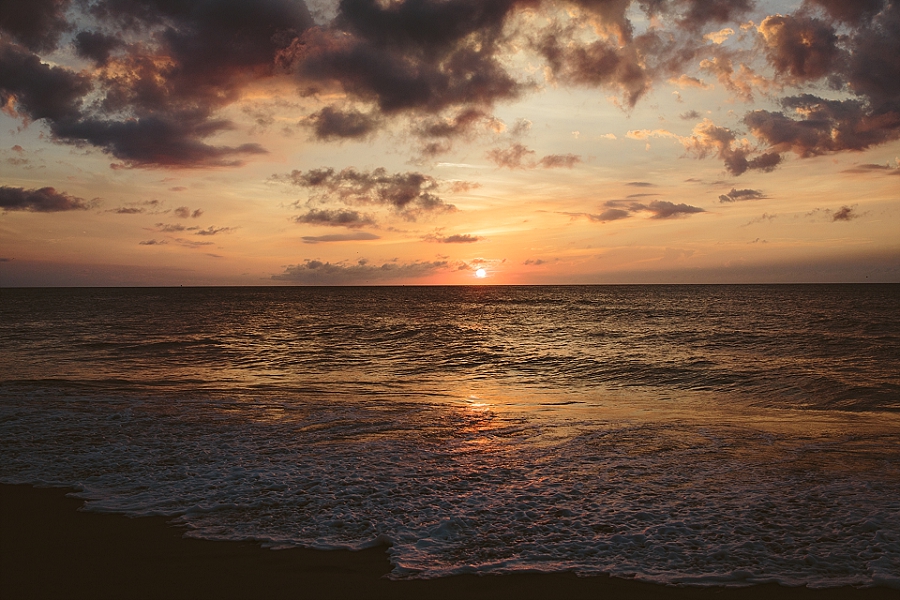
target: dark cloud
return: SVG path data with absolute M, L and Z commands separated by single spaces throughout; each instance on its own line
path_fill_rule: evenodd
M 463 108 L 454 115 L 446 117 L 442 116 L 427 117 L 419 120 L 414 130 L 414 134 L 422 140 L 420 152 L 423 157 L 429 158 L 451 151 L 453 141 L 458 138 L 470 139 L 481 130 L 496 134 L 504 130 L 505 125 L 500 121 L 481 108 Z
M 409 263 L 389 262 L 375 266 L 362 259 L 356 264 L 324 262 L 317 260 L 306 259 L 303 263 L 287 266 L 282 274 L 272 276 L 272 280 L 308 285 L 333 285 L 375 283 L 389 281 L 427 277 L 450 269 L 448 261 L 419 262 L 419 261 Z
M 55 67 L 42 63 L 37 56 L 19 47 L 0 40 L 0 106 L 14 109 L 31 121 L 46 119 L 51 122 L 76 119 L 80 113 L 82 97 L 91 90 L 90 80 L 85 76 L 60 67 Z
M 253 2 L 198 0 L 101 0 L 90 5 L 90 13 L 96 23 L 111 28 L 122 28 L 141 36 L 142 42 L 123 46 L 114 38 L 91 28 L 75 35 L 75 51 L 105 67 L 90 82 L 85 75 L 41 63 L 38 57 L 11 50 L 4 41 L 0 56 L 0 78 L 3 104 L 13 104 L 31 120 L 46 119 L 55 141 L 99 148 L 133 167 L 236 166 L 248 156 L 265 152 L 258 144 L 212 145 L 205 140 L 232 128 L 231 122 L 213 116 L 216 110 L 237 100 L 245 85 L 276 73 L 276 56 L 312 23 L 304 4 L 290 0 L 261 0 Z M 92 93 L 91 104 L 81 101 Z
M 695 120 L 700 118 L 701 116 L 699 112 L 695 110 L 690 110 L 679 115 L 679 118 L 683 120 Z
M 808 5 L 816 5 L 824 9 L 831 18 L 848 23 L 856 24 L 865 19 L 870 18 L 875 14 L 881 10 L 884 4 L 884 0 L 805 0 Z
M 81 31 L 75 37 L 74 42 L 76 53 L 80 56 L 91 60 L 98 65 L 106 65 L 110 59 L 113 50 L 124 46 L 123 42 L 115 36 L 111 36 L 101 32 L 93 31 Z
M 608 208 L 600 213 L 599 215 L 588 215 L 589 219 L 593 221 L 605 222 L 618 220 L 630 217 L 632 213 L 628 210 L 617 208 Z
M 482 240 L 483 237 L 469 234 L 455 234 L 448 236 L 435 235 L 426 236 L 424 239 L 427 241 L 442 243 L 460 244 L 461 243 L 474 243 Z
M 680 24 L 689 29 L 696 30 L 710 23 L 724 23 L 736 19 L 754 7 L 755 2 L 751 0 L 676 0 L 668 2 L 648 2 L 648 4 L 674 4 L 682 9 Z
M 527 259 L 521 264 L 528 265 L 533 265 L 538 266 L 546 263 L 546 261 L 542 259 Z
M 432 177 L 416 172 L 390 174 L 383 168 L 378 168 L 372 171 L 358 171 L 351 167 L 338 172 L 331 168 L 322 168 L 303 172 L 296 169 L 287 175 L 273 177 L 277 180 L 286 181 L 294 185 L 310 189 L 313 193 L 312 199 L 318 201 L 338 201 L 348 205 L 361 204 L 385 205 L 409 215 L 414 215 L 416 211 L 437 211 L 454 210 L 453 206 L 444 202 L 436 193 L 439 189 L 440 183 Z
M 166 240 L 162 240 L 150 239 L 152 240 L 141 241 L 140 240 L 139 245 L 153 246 L 154 245 L 164 245 L 168 243 Z
M 508 74 L 495 55 L 502 27 L 508 15 L 519 2 L 515 0 L 424 0 L 384 3 L 374 0 L 342 0 L 338 15 L 330 29 L 318 28 L 308 31 L 283 56 L 303 85 L 315 85 L 339 88 L 356 99 L 374 104 L 382 113 L 391 114 L 407 111 L 439 112 L 443 109 L 468 105 L 487 106 L 498 100 L 516 98 L 523 87 Z
M 832 220 L 835 221 L 849 221 L 859 217 L 852 207 L 843 206 L 841 209 L 834 213 Z
M 635 181 L 633 182 L 629 182 L 625 184 L 626 186 L 635 187 L 655 187 L 655 184 L 648 182 Z
M 789 15 L 772 15 L 763 20 L 759 29 L 766 41 L 769 60 L 779 74 L 797 81 L 813 80 L 821 78 L 832 73 L 842 54 L 838 46 L 838 36 L 831 24 L 808 17 L 797 17 Z
M 766 142 L 776 152 L 794 151 L 800 158 L 847 150 L 861 150 L 900 138 L 900 112 L 892 111 L 876 113 L 861 100 L 827 100 L 808 94 L 786 98 L 781 103 L 800 117 L 794 118 L 780 111 L 755 110 L 747 114 L 744 121 L 756 137 Z
M 745 189 L 739 190 L 732 188 L 731 192 L 719 196 L 719 201 L 723 203 L 728 203 L 740 201 L 763 199 L 768 197 L 760 191 L 751 189 Z
M 57 191 L 52 187 L 46 187 L 38 189 L 28 189 L 5 186 L 0 186 L 0 209 L 7 211 L 56 212 L 75 210 L 85 210 L 91 208 L 92 203 L 66 193 Z
M 375 222 L 372 216 L 352 210 L 342 209 L 333 210 L 321 209 L 311 209 L 306 213 L 294 218 L 294 222 L 305 224 L 331 226 L 341 226 L 349 228 L 359 228 L 369 226 L 373 226 Z
M 686 215 L 706 212 L 703 208 L 688 205 L 683 203 L 676 204 L 668 201 L 657 200 L 649 203 L 644 210 L 651 212 L 654 219 L 662 219 L 675 218 Z
M 70 4 L 69 0 L 4 0 L 0 6 L 0 31 L 8 35 L 18 43 L 32 51 L 51 51 L 56 49 L 60 35 L 71 28 L 66 18 L 64 13 Z
M 779 152 L 791 150 L 802 158 L 834 152 L 861 150 L 900 138 L 900 2 L 838 2 L 815 0 L 813 4 L 819 5 L 833 18 L 851 25 L 849 33 L 838 37 L 831 25 L 808 17 L 769 17 L 761 27 L 767 34 L 766 23 L 778 26 L 766 35 L 771 60 L 776 69 L 798 80 L 826 79 L 832 87 L 846 89 L 856 94 L 856 98 L 832 100 L 804 94 L 783 98 L 783 111 L 756 110 L 746 115 L 744 120 L 754 134 Z
M 310 116 L 308 123 L 313 129 L 315 137 L 321 140 L 344 139 L 361 139 L 368 136 L 378 129 L 379 118 L 372 115 L 353 110 L 344 111 L 328 106 Z
M 130 166 L 177 167 L 239 166 L 245 163 L 243 157 L 267 153 L 259 144 L 248 143 L 237 146 L 213 146 L 201 140 L 233 127 L 228 121 L 209 119 L 205 111 L 181 114 L 156 115 L 122 121 L 93 119 L 65 120 L 52 123 L 51 131 L 58 140 L 78 145 L 87 144 L 101 148 Z
M 858 28 L 850 41 L 851 52 L 846 75 L 846 80 L 851 90 L 867 100 L 869 115 L 873 117 L 891 118 L 895 128 L 900 118 L 900 59 L 900 2 L 892 1 L 884 3 L 884 10 Z
M 104 212 L 110 212 L 118 214 L 141 214 L 145 212 L 145 209 L 136 207 L 120 207 L 118 208 L 108 210 Z
M 542 38 L 534 42 L 535 49 L 546 61 L 554 79 L 564 83 L 592 87 L 601 87 L 621 92 L 626 106 L 633 107 L 642 96 L 650 89 L 650 74 L 644 69 L 642 57 L 637 53 L 637 48 L 634 44 L 622 47 L 605 40 L 583 45 L 568 43 L 573 36 L 571 31 L 561 29 L 546 31 Z
M 361 232 L 356 232 L 341 234 L 330 234 L 319 236 L 303 236 L 302 239 L 305 243 L 311 243 L 311 244 L 327 242 L 363 241 L 380 239 L 380 236 L 369 232 Z
M 704 158 L 712 153 L 723 161 L 726 168 L 732 175 L 740 175 L 749 170 L 761 170 L 765 172 L 771 171 L 783 160 L 778 152 L 768 152 L 753 156 L 755 150 L 742 142 L 738 141 L 734 132 L 728 128 L 717 126 L 708 119 L 695 126 L 692 137 L 683 140 L 686 150 L 699 158 Z
M 424 138 L 453 138 L 463 136 L 469 133 L 477 123 L 487 121 L 499 129 L 500 122 L 483 110 L 474 108 L 467 108 L 449 118 L 430 118 L 421 123 L 417 129 L 417 134 Z

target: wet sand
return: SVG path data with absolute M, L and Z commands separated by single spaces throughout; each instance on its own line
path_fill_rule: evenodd
M 0 485 L 0 595 L 4 600 L 70 598 L 234 599 L 328 598 L 531 599 L 551 598 L 686 599 L 742 600 L 751 598 L 829 600 L 875 599 L 896 600 L 897 590 L 882 588 L 835 588 L 820 590 L 769 585 L 736 588 L 698 588 L 657 585 L 609 577 L 579 577 L 569 573 L 486 576 L 468 575 L 429 580 L 394 581 L 386 578 L 391 568 L 383 547 L 357 552 L 296 549 L 272 551 L 250 542 L 217 542 L 183 538 L 184 529 L 169 525 L 165 518 L 129 518 L 124 516 L 79 512 L 82 501 L 66 497 L 66 489 L 42 489 L 19 485 Z

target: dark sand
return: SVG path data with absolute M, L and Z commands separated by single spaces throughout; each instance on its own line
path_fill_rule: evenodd
M 383 548 L 361 551 L 267 550 L 254 543 L 203 541 L 181 537 L 185 530 L 168 525 L 165 518 L 134 518 L 77 511 L 83 502 L 65 496 L 68 490 L 38 489 L 28 486 L 0 485 L 2 528 L 0 532 L 0 596 L 5 600 L 24 598 L 156 599 L 249 598 L 359 598 L 488 599 L 569 598 L 748 599 L 898 599 L 898 591 L 885 588 L 812 590 L 771 585 L 736 588 L 691 588 L 657 585 L 607 577 L 579 577 L 568 573 L 491 576 L 466 575 L 432 580 L 394 581 L 384 578 L 391 569 Z

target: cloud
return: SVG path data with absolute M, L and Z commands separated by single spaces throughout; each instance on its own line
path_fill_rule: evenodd
M 413 133 L 422 140 L 422 146 L 419 152 L 425 157 L 433 157 L 447 152 L 452 149 L 454 140 L 458 138 L 471 139 L 477 134 L 481 133 L 496 134 L 502 133 L 506 128 L 505 124 L 482 109 L 470 107 L 463 109 L 451 116 L 436 116 L 419 119 Z M 515 137 L 521 123 L 518 123 L 510 133 Z
M 124 43 L 118 38 L 101 32 L 84 30 L 78 33 L 75 37 L 74 44 L 76 52 L 79 56 L 89 59 L 101 66 L 106 65 L 109 61 L 113 51 L 124 46 Z
M 830 17 L 836 20 L 853 24 L 857 24 L 861 21 L 868 19 L 881 10 L 884 4 L 884 0 L 855 0 L 851 1 L 843 0 L 806 0 L 806 4 L 817 5 L 825 10 Z
M 174 238 L 174 242 L 180 245 L 185 247 L 194 249 L 199 248 L 206 246 L 214 245 L 213 242 L 202 242 L 181 238 Z
M 703 208 L 688 205 L 683 203 L 676 204 L 668 201 L 657 200 L 649 203 L 644 210 L 651 212 L 654 219 L 664 219 L 675 218 L 685 215 L 706 212 Z
M 891 175 L 900 175 L 900 168 L 896 168 L 889 165 L 881 164 L 874 164 L 869 163 L 865 164 L 861 164 L 851 168 L 840 171 L 843 173 L 864 174 L 879 173 Z
M 331 234 L 319 236 L 303 236 L 302 239 L 305 243 L 310 243 L 312 244 L 326 242 L 364 241 L 380 239 L 381 237 L 372 233 L 359 231 L 350 233 L 340 234 Z
M 723 203 L 729 203 L 739 201 L 763 199 L 768 198 L 761 191 L 750 189 L 746 189 L 738 190 L 734 188 L 728 193 L 719 196 L 719 201 Z
M 588 218 L 593 221 L 607 222 L 627 218 L 631 216 L 631 212 L 628 210 L 617 208 L 610 208 L 605 210 L 598 215 L 588 215 Z
M 573 168 L 575 164 L 581 162 L 581 157 L 574 154 L 555 154 L 547 155 L 539 159 L 535 159 L 536 152 L 519 143 L 514 143 L 506 148 L 495 148 L 488 151 L 486 155 L 489 160 L 499 167 L 513 170 L 543 168 L 547 169 L 558 168 Z
M 150 239 L 152 240 L 141 241 L 140 240 L 139 245 L 144 245 L 148 246 L 157 245 L 164 245 L 168 243 L 166 240 L 162 240 Z
M 160 232 L 170 233 L 181 232 L 190 229 L 180 224 L 174 224 L 156 223 L 156 227 L 159 228 Z
M 355 264 L 323 262 L 318 260 L 306 259 L 303 263 L 287 266 L 283 273 L 271 276 L 273 280 L 308 285 L 337 285 L 377 283 L 426 277 L 448 270 L 450 266 L 447 261 L 422 262 L 416 261 L 407 263 L 387 262 L 380 265 L 369 264 L 366 260 L 361 260 Z
M 51 122 L 76 119 L 80 113 L 82 97 L 91 90 L 91 82 L 87 76 L 41 62 L 37 56 L 0 38 L 0 104 L 7 111 L 14 109 L 31 121 L 45 119 Z
M 784 117 L 798 139 L 805 128 L 819 136 L 813 151 L 837 152 L 886 143 L 900 137 L 900 3 L 884 0 L 807 0 L 792 14 L 767 16 L 757 27 L 737 24 L 758 3 L 743 0 L 340 0 L 318 26 L 300 0 L 173 0 L 78 0 L 36 0 L 26 3 L 7 2 L 0 20 L 0 107 L 25 122 L 43 121 L 52 141 L 102 151 L 117 160 L 116 167 L 145 168 L 237 167 L 267 152 L 261 145 L 234 138 L 242 133 L 226 116 L 230 107 L 262 89 L 273 78 L 290 78 L 302 96 L 321 102 L 304 122 L 316 140 L 364 140 L 398 119 L 410 125 L 421 156 L 432 157 L 450 151 L 456 138 L 501 131 L 502 123 L 491 114 L 498 103 L 518 99 L 545 83 L 517 67 L 513 54 L 536 52 L 535 71 L 550 83 L 612 91 L 625 109 L 635 106 L 660 80 L 684 87 L 710 87 L 694 71 L 711 74 L 736 97 L 749 101 L 759 90 L 767 94 L 786 86 L 816 86 L 842 94 L 843 111 L 823 120 L 796 103 L 801 96 L 786 97 L 783 112 L 753 111 L 746 124 L 769 144 L 764 121 Z M 708 153 L 719 156 L 733 174 L 777 167 L 780 152 L 767 152 L 734 139 Z M 573 154 L 516 157 L 512 147 L 496 150 L 495 162 L 504 166 L 571 167 L 581 159 Z M 766 78 L 748 50 L 735 47 L 745 39 L 757 42 L 776 78 Z M 64 38 L 72 42 L 68 61 L 51 54 Z M 824 130 L 834 128 L 847 143 L 825 143 Z M 651 26 L 637 29 L 631 24 L 638 10 Z
M 337 88 L 354 99 L 372 104 L 382 113 L 388 115 L 406 112 L 436 113 L 448 108 L 464 106 L 488 106 L 497 100 L 517 98 L 523 88 L 504 68 L 496 56 L 502 25 L 517 3 L 513 1 L 454 0 L 446 2 L 429 1 L 382 3 L 375 0 L 346 0 L 340 4 L 331 28 L 313 28 L 306 32 L 282 54 L 282 59 L 293 71 L 302 87 L 322 86 L 326 89 Z
M 489 150 L 486 157 L 500 168 L 519 169 L 527 168 L 535 163 L 531 158 L 536 152 L 519 143 L 515 143 L 506 148 L 496 148 Z
M 703 37 L 703 39 L 710 41 L 716 44 L 721 44 L 725 41 L 730 37 L 735 34 L 735 30 L 731 28 L 724 28 L 717 32 L 706 33 Z
M 331 168 L 314 169 L 305 172 L 296 170 L 286 175 L 274 175 L 273 179 L 283 181 L 312 190 L 314 200 L 322 202 L 337 201 L 350 205 L 383 205 L 391 207 L 409 217 L 414 217 L 417 212 L 447 211 L 456 209 L 435 195 L 441 185 L 436 179 L 418 172 L 411 172 L 390 174 L 383 168 L 378 168 L 372 171 L 358 171 L 351 167 L 338 172 Z
M 569 154 L 558 155 L 556 154 L 544 156 L 538 161 L 537 166 L 544 168 L 573 168 L 575 164 L 581 162 L 581 157 L 577 155 L 569 153 Z
M 57 121 L 51 124 L 51 130 L 57 140 L 77 145 L 89 144 L 99 148 L 123 161 L 125 166 L 174 168 L 185 167 L 233 167 L 245 164 L 244 157 L 268 153 L 257 143 L 247 143 L 236 146 L 214 145 L 207 144 L 203 140 L 213 135 L 233 128 L 229 121 L 210 119 L 206 110 L 191 110 L 183 112 L 171 111 L 167 114 L 155 115 L 121 121 L 89 118 Z
M 230 232 L 235 229 L 231 227 L 218 227 L 210 226 L 205 229 L 199 229 L 195 231 L 195 235 L 208 236 L 216 235 L 220 233 L 225 233 Z
M 250 3 L 185 0 L 181 2 L 140 2 L 136 0 L 101 0 L 78 6 L 88 11 L 72 23 L 92 22 L 92 28 L 75 34 L 75 52 L 98 63 L 102 69 L 94 76 L 44 64 L 38 57 L 0 41 L 0 79 L 3 104 L 13 105 L 30 120 L 45 119 L 55 142 L 97 147 L 131 167 L 199 167 L 240 165 L 250 156 L 266 152 L 259 144 L 213 145 L 205 140 L 234 127 L 229 121 L 213 116 L 216 110 L 237 100 L 244 86 L 275 74 L 275 56 L 313 23 L 303 3 L 290 0 L 261 0 Z M 115 39 L 101 32 L 103 28 L 119 30 L 141 41 L 120 46 Z M 45 0 L 38 2 L 39 9 L 54 4 L 58 15 L 68 2 L 49 3 Z M 27 27 L 13 24 L 13 38 L 22 40 Z M 49 43 L 24 42 L 32 50 L 46 49 Z M 3 27 L 9 31 L 11 26 L 4 20 Z
M 756 137 L 767 143 L 771 149 L 777 152 L 792 151 L 802 158 L 847 150 L 862 150 L 900 138 L 900 111 L 877 112 L 861 100 L 827 100 L 808 94 L 785 98 L 782 102 L 784 108 L 800 116 L 796 119 L 780 111 L 757 110 L 746 114 L 744 121 Z
M 462 243 L 464 244 L 477 242 L 483 240 L 484 238 L 480 236 L 468 234 L 455 234 L 448 236 L 443 236 L 435 234 L 431 234 L 423 238 L 426 241 L 442 243 L 458 244 Z
M 819 79 L 831 73 L 835 63 L 841 59 L 841 51 L 838 45 L 838 37 L 833 27 L 829 24 L 813 18 L 778 15 L 765 17 L 758 29 L 766 42 L 769 61 L 779 74 L 795 82 Z
M 543 57 L 554 80 L 567 84 L 610 89 L 620 93 L 626 106 L 634 107 L 640 98 L 650 90 L 651 76 L 645 68 L 644 63 L 634 44 L 621 47 L 607 40 L 600 40 L 587 44 L 569 43 L 573 36 L 572 32 L 561 29 L 549 30 L 538 40 L 533 43 L 535 50 Z
M 353 210 L 343 209 L 330 210 L 326 209 L 312 209 L 307 212 L 294 218 L 294 222 L 305 224 L 331 226 L 341 226 L 349 228 L 358 228 L 375 225 L 373 216 Z
M 203 214 L 201 209 L 197 209 L 192 212 L 188 207 L 184 206 L 176 208 L 173 212 L 174 216 L 185 219 L 190 217 L 194 218 L 198 218 Z
M 651 219 L 668 219 L 677 218 L 706 211 L 702 208 L 680 203 L 676 204 L 668 201 L 656 200 L 647 203 L 643 203 L 630 200 L 611 200 L 604 203 L 605 209 L 600 214 L 580 213 L 567 213 L 574 217 L 584 217 L 594 222 L 609 222 L 628 218 L 637 213 L 649 213 Z
M 58 212 L 74 210 L 86 210 L 92 207 L 93 203 L 63 192 L 58 192 L 54 187 L 46 187 L 38 189 L 28 189 L 6 186 L 0 186 L 0 208 L 4 211 Z
M 662 5 L 673 4 L 684 7 L 683 15 L 680 20 L 680 24 L 684 27 L 692 30 L 696 30 L 710 23 L 724 23 L 734 19 L 753 8 L 754 0 L 677 0 L 673 2 L 661 2 Z
M 31 0 L 27 2 L 18 2 L 14 1 L 4 2 L 3 9 L 0 13 L 0 30 L 9 35 L 17 42 L 32 51 L 51 51 L 55 49 L 61 34 L 72 28 L 64 16 L 70 0 Z
M 603 204 L 611 209 L 601 214 L 602 220 L 614 220 L 627 217 L 636 212 L 651 212 L 651 218 L 658 219 L 673 218 L 696 213 L 705 212 L 702 208 L 692 206 L 682 203 L 676 204 L 668 201 L 658 200 L 652 201 L 648 204 L 633 201 L 621 200 L 611 200 Z
M 341 111 L 332 106 L 327 106 L 311 115 L 307 123 L 312 127 L 316 138 L 322 140 L 345 139 L 364 139 L 378 129 L 379 119 L 372 115 L 353 110 Z
M 726 169 L 733 175 L 740 175 L 749 170 L 753 169 L 768 172 L 774 169 L 782 160 L 781 156 L 776 152 L 763 153 L 751 158 L 755 150 L 744 140 L 738 140 L 734 132 L 730 129 L 718 126 L 708 119 L 695 126 L 691 137 L 680 138 L 686 150 L 698 158 L 704 158 L 712 154 L 724 161 Z
M 739 98 L 747 102 L 752 102 L 754 98 L 754 92 L 758 90 L 766 91 L 775 86 L 773 82 L 757 73 L 745 64 L 740 64 L 736 73 L 732 59 L 720 54 L 709 59 L 705 59 L 700 62 L 701 71 L 714 75 L 722 86 Z
M 849 221 L 859 217 L 859 215 L 855 212 L 853 208 L 847 206 L 843 206 L 839 211 L 835 212 L 832 218 L 833 221 Z

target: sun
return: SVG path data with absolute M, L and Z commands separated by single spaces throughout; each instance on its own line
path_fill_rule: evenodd
M 487 276 L 487 272 L 484 268 L 480 268 L 475 271 L 475 276 L 478 278 L 484 278 Z

